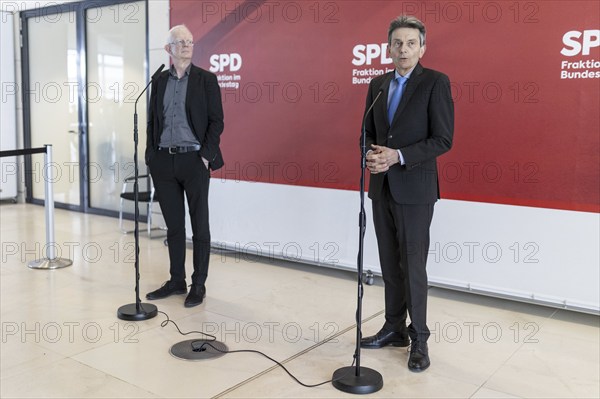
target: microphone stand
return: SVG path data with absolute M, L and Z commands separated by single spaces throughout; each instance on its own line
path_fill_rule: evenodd
M 153 75 L 144 89 L 137 98 L 134 105 L 134 209 L 135 211 L 134 216 L 135 264 L 135 280 L 136 278 L 135 288 L 136 302 L 119 307 L 117 314 L 119 319 L 131 321 L 140 321 L 150 319 L 156 316 L 158 311 L 156 306 L 151 304 L 142 304 L 139 295 L 139 281 L 140 277 L 139 270 L 139 196 L 138 178 L 139 176 L 138 165 L 138 123 L 137 104 L 142 95 L 144 94 L 150 85 L 158 76 L 165 66 L 163 63 Z
M 358 287 L 356 319 L 357 323 L 355 358 L 355 366 L 349 366 L 340 368 L 335 371 L 332 378 L 332 385 L 339 390 L 345 392 L 355 394 L 367 394 L 379 391 L 383 386 L 383 379 L 381 374 L 375 370 L 360 366 L 360 343 L 362 336 L 361 328 L 362 318 L 362 306 L 363 288 L 362 277 L 363 273 L 364 243 L 364 238 L 366 230 L 366 214 L 364 204 L 366 165 L 366 119 L 384 90 L 380 89 L 377 95 L 369 108 L 364 115 L 361 138 L 361 168 L 360 191 L 359 234 L 359 247 L 357 259 L 357 281 Z

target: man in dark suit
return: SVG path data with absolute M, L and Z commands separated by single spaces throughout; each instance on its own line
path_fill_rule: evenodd
M 427 342 L 430 332 L 426 324 L 427 292 L 428 287 L 426 265 L 429 246 L 429 232 L 435 202 L 440 198 L 436 158 L 451 148 L 453 139 L 454 111 L 449 80 L 443 73 L 421 67 L 419 62 L 425 51 L 426 30 L 422 22 L 412 16 L 400 16 L 391 22 L 388 33 L 388 53 L 395 65 L 395 71 L 373 79 L 369 88 L 366 102 L 367 108 L 379 97 L 372 110 L 366 117 L 367 166 L 371 173 L 369 191 L 373 206 L 373 215 L 385 292 L 385 325 L 376 335 L 361 339 L 361 348 L 379 348 L 389 345 L 401 347 L 411 345 L 408 367 L 411 371 L 422 371 L 430 366 Z M 412 323 L 406 327 L 407 312 Z
M 165 298 L 171 295 L 187 293 L 185 266 L 186 244 L 184 194 L 187 199 L 193 234 L 193 271 L 191 289 L 185 300 L 185 307 L 192 307 L 201 304 L 206 293 L 205 283 L 207 278 L 210 250 L 210 239 L 208 198 L 210 171 L 224 166 L 219 144 L 224 125 L 221 96 L 216 75 L 192 65 L 193 35 L 183 24 L 171 28 L 165 50 L 171 55 L 172 65 L 168 71 L 162 72 L 153 83 L 149 107 L 145 159 L 150 171 L 168 231 L 167 235 L 170 263 L 170 279 L 160 288 L 147 294 L 146 298 L 150 300 Z

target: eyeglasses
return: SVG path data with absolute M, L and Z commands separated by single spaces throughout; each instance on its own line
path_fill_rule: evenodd
M 171 42 L 170 44 L 182 47 L 185 45 L 186 46 L 194 46 L 194 42 L 191 40 L 179 40 L 177 41 Z

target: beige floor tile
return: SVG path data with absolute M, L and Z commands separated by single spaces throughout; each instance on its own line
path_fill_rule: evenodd
M 428 306 L 428 322 L 431 333 L 429 343 L 431 360 L 437 364 L 437 372 L 451 378 L 482 385 L 490 376 L 507 362 L 521 347 L 524 342 L 533 342 L 542 326 L 555 311 L 554 309 L 528 304 L 498 300 L 493 298 L 459 292 L 452 292 L 432 287 Z
M 135 302 L 134 238 L 118 232 L 117 219 L 56 209 L 56 241 L 74 265 L 58 270 L 29 270 L 27 262 L 45 256 L 44 207 L 0 204 L 1 265 L 0 270 L 0 319 L 2 326 L 0 373 L 1 396 L 14 398 L 37 397 L 229 397 L 233 398 L 286 397 L 355 397 L 335 389 L 330 383 L 314 388 L 303 388 L 270 361 L 255 353 L 232 353 L 214 360 L 188 361 L 174 358 L 168 351 L 175 343 L 202 336 L 181 336 L 172 324 L 165 325 L 165 314 L 140 322 L 127 322 L 116 318 L 118 307 Z M 369 396 L 406 398 L 454 397 L 459 398 L 524 397 L 600 397 L 600 317 L 432 287 L 429 295 L 429 328 L 433 331 L 429 343 L 432 366 L 425 373 L 411 373 L 406 366 L 408 355 L 406 348 L 387 348 L 361 351 L 361 365 L 382 373 L 384 389 Z M 316 383 L 329 380 L 335 370 L 351 364 L 355 347 L 356 274 L 350 272 L 219 251 L 212 253 L 206 301 L 196 308 L 183 308 L 184 294 L 152 302 L 144 300 L 146 293 L 159 287 L 168 277 L 168 250 L 161 239 L 150 239 L 140 233 L 140 297 L 143 304 L 153 304 L 186 331 L 199 330 L 211 333 L 233 350 L 256 349 L 282 362 L 303 382 Z M 382 281 L 378 277 L 374 285 L 364 287 L 363 310 L 363 336 L 378 332 L 385 319 Z M 189 276 L 191 272 L 192 250 L 187 250 Z
M 93 368 L 89 367 L 71 359 L 64 359 L 57 362 L 41 366 L 16 375 L 1 379 L 1 396 L 5 398 L 25 397 L 30 398 L 151 398 L 156 396 L 144 389 L 113 377 Z
M 485 388 L 481 388 L 470 398 L 474 399 L 506 399 L 519 398 L 519 397 Z
M 524 397 L 573 398 L 600 398 L 600 341 L 597 328 L 591 325 L 596 322 L 596 316 L 584 315 L 578 315 L 576 319 L 587 319 L 587 324 L 575 324 L 553 320 L 541 327 L 534 341 L 522 344 L 518 351 L 485 383 L 484 387 Z
M 259 275 L 268 275 L 272 287 L 260 287 L 260 289 L 246 290 L 246 295 L 230 301 L 225 294 L 220 302 L 208 302 L 205 309 L 249 322 L 272 324 L 276 330 L 283 331 L 289 340 L 295 340 L 301 337 L 313 342 L 318 342 L 354 324 L 356 304 L 356 283 L 349 273 L 338 271 L 336 276 L 318 275 L 315 270 L 309 271 L 276 266 L 255 265 Z M 383 308 L 382 301 L 383 294 L 380 288 L 373 286 L 366 289 L 373 297 L 381 297 L 380 302 L 374 299 L 363 303 L 363 312 L 365 316 L 375 313 Z M 253 277 L 247 276 L 246 281 L 251 281 Z
M 270 367 L 270 362 L 260 356 L 249 353 L 233 353 L 219 358 L 195 361 L 183 360 L 173 357 L 169 351 L 172 346 L 180 342 L 192 339 L 203 339 L 203 335 L 197 334 L 185 336 L 180 335 L 174 326 L 170 324 L 163 328 L 159 327 L 137 334 L 137 342 L 110 344 L 76 355 L 73 359 L 138 386 L 144 386 L 147 390 L 163 397 L 210 397 Z M 270 330 L 257 325 L 248 326 L 232 319 L 208 312 L 201 312 L 177 321 L 178 326 L 183 332 L 200 331 L 210 332 L 223 340 L 230 350 L 248 349 L 268 351 L 273 358 L 285 359 L 309 346 L 309 342 L 303 341 L 292 343 L 271 340 Z
M 369 397 L 389 398 L 454 397 L 468 397 L 477 390 L 478 386 L 449 378 L 436 372 L 437 367 L 422 373 L 411 373 L 406 366 L 408 355 L 406 348 L 394 348 L 388 347 L 376 350 L 361 350 L 361 366 L 374 370 L 382 375 L 384 385 L 382 390 L 369 395 Z M 334 372 L 340 368 L 351 365 L 356 342 L 354 329 L 338 336 L 336 342 L 323 344 L 284 365 L 305 384 L 316 384 L 331 379 Z M 259 397 L 273 398 L 286 397 L 309 398 L 317 397 L 322 398 L 355 397 L 356 395 L 339 391 L 329 383 L 319 387 L 308 388 L 297 385 L 280 367 L 275 369 L 239 387 L 223 393 L 223 397 L 232 398 Z M 364 324 L 363 330 L 374 330 L 380 327 L 380 320 L 373 320 Z
M 0 361 L 1 379 L 5 379 L 11 377 L 24 373 L 31 373 L 31 370 L 49 366 L 66 357 L 46 349 L 26 339 L 30 338 L 21 336 L 21 328 L 18 326 L 3 324 L 3 342 Z M 18 340 L 18 342 L 13 342 L 13 340 Z

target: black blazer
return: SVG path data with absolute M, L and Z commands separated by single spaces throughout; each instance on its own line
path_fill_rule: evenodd
M 442 73 L 422 67 L 419 62 L 413 71 L 407 83 L 400 103 L 390 127 L 387 115 L 387 105 L 389 85 L 394 76 L 394 71 L 373 79 L 370 84 L 366 101 L 366 110 L 370 106 L 380 90 L 383 90 L 380 97 L 365 121 L 367 152 L 372 144 L 382 145 L 394 149 L 400 149 L 405 161 L 405 165 L 395 164 L 385 173 L 370 174 L 369 198 L 376 201 L 380 198 L 386 173 L 393 199 L 400 204 L 420 204 L 433 203 L 440 198 L 436 157 L 448 151 L 452 145 L 454 125 L 454 108 L 448 76 Z
M 200 155 L 209 161 L 209 169 L 216 170 L 221 168 L 224 163 L 219 145 L 220 141 L 220 136 L 224 128 L 221 94 L 216 75 L 191 64 L 189 76 L 186 99 L 186 111 L 188 123 L 201 145 Z M 147 142 L 145 156 L 146 165 L 157 151 L 164 125 L 163 102 L 169 75 L 169 70 L 162 72 L 156 80 L 152 83 L 147 126 Z

